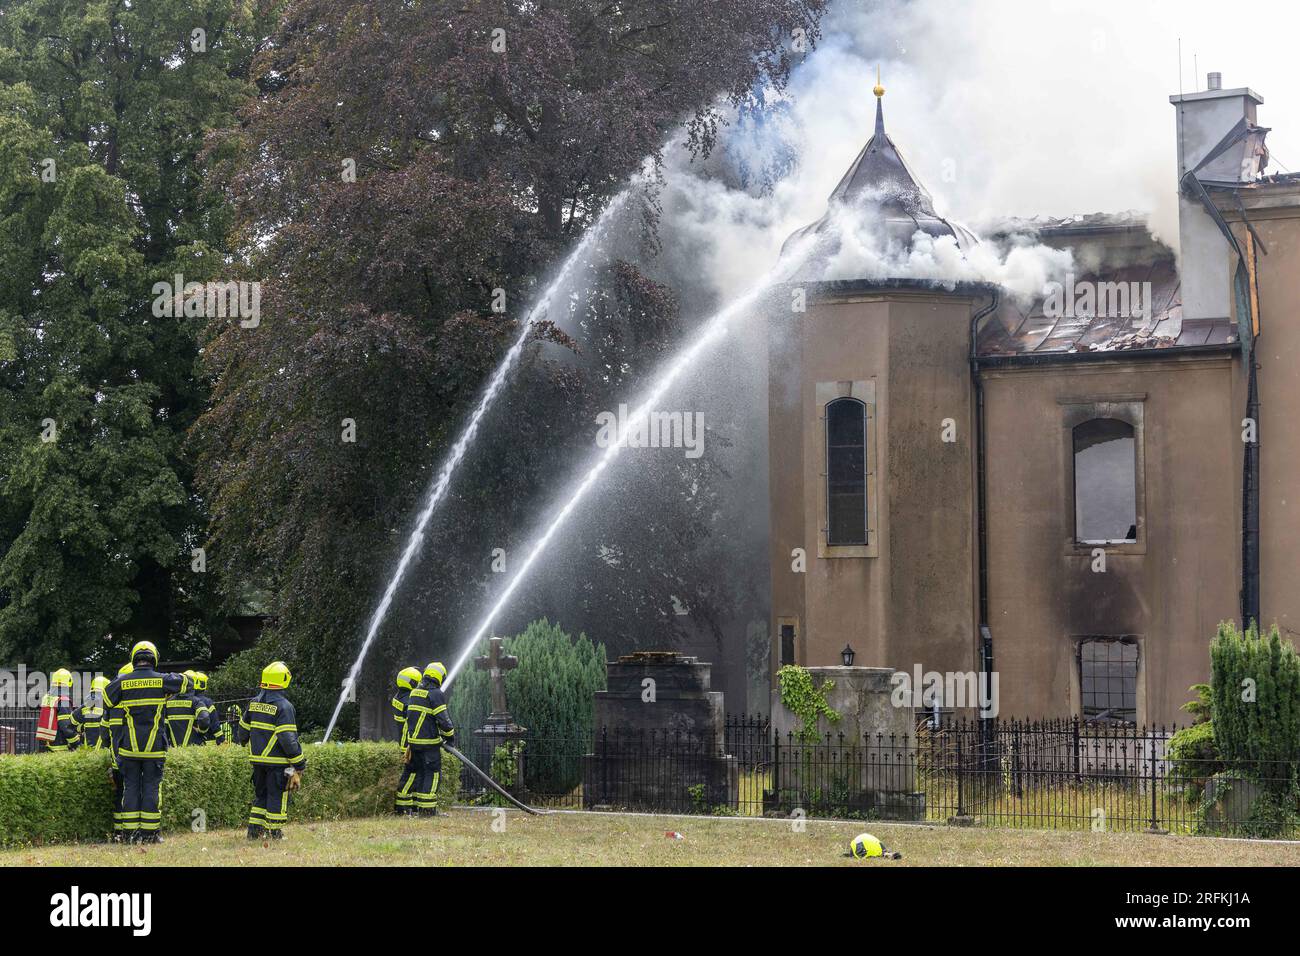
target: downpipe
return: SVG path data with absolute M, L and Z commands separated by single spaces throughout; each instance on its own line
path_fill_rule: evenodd
M 1000 301 L 1000 292 L 994 287 L 988 305 L 974 314 L 970 324 L 969 356 L 975 408 L 974 412 L 976 475 L 976 512 L 977 516 L 976 581 L 978 609 L 977 631 L 979 664 L 983 675 L 985 693 L 991 693 L 994 662 L 993 641 L 989 620 L 987 530 L 986 433 L 984 391 L 977 342 L 979 322 L 996 310 Z M 979 727 L 981 769 L 993 769 L 996 765 L 996 743 L 994 733 L 996 726 L 981 709 Z

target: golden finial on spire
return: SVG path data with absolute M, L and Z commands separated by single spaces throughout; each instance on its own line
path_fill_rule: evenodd
M 880 81 L 880 68 L 878 65 L 877 72 L 877 82 L 873 89 L 874 95 L 878 98 L 883 97 L 885 90 Z

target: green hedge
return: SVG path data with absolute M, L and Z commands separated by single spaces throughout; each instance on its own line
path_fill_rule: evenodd
M 0 755 L 0 845 L 104 840 L 111 831 L 112 814 L 108 755 L 103 750 L 29 755 Z M 390 813 L 402 758 L 397 744 L 372 742 L 307 746 L 308 769 L 290 808 L 290 823 Z M 164 831 L 197 829 L 201 818 L 208 830 L 245 826 L 252 797 L 251 771 L 247 751 L 241 747 L 228 745 L 183 748 L 169 752 L 161 791 Z M 439 793 L 441 806 L 451 806 L 459 787 L 460 763 L 445 751 Z

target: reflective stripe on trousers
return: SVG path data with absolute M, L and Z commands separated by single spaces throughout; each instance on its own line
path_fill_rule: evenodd
M 263 827 L 269 830 L 280 830 L 287 820 L 287 813 L 289 802 L 289 794 L 285 787 L 284 767 L 275 765 L 253 764 L 254 801 L 250 809 L 249 824 Z

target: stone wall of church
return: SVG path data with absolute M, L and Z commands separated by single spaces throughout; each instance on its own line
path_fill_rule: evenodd
M 1138 645 L 1137 720 L 1158 723 L 1188 722 L 1180 706 L 1190 698 L 1189 685 L 1209 679 L 1208 644 L 1220 620 L 1237 617 L 1240 543 L 1240 410 L 1233 398 L 1234 356 L 1227 354 L 1205 357 L 1121 357 L 1089 362 L 984 371 L 986 397 L 990 612 L 1002 716 L 1072 716 L 1081 713 L 1078 643 L 1088 638 L 1120 638 Z M 1103 546 L 1075 543 L 1072 427 L 1093 416 L 1118 418 L 1137 423 L 1137 541 Z
M 836 665 L 846 644 L 854 647 L 857 665 L 964 672 L 975 667 L 973 575 L 973 464 L 971 393 L 966 354 L 972 301 L 969 296 L 888 291 L 813 297 L 806 313 L 774 323 L 770 351 L 770 452 L 773 667 L 781 666 L 781 626 L 797 626 L 795 662 L 808 666 Z M 872 532 L 867 548 L 835 548 L 826 546 L 824 406 L 838 394 L 859 397 L 871 405 Z M 797 566 L 796 548 L 803 552 L 803 570 Z

